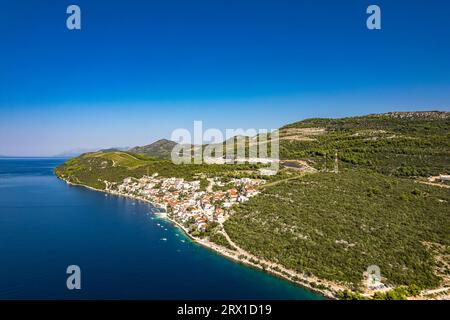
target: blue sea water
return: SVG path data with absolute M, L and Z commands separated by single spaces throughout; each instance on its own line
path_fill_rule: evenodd
M 257 270 L 238 264 L 192 242 L 177 228 L 168 222 L 155 217 L 152 206 L 126 198 L 107 195 L 81 187 L 70 186 L 55 177 L 52 170 L 65 159 L 17 159 L 5 158 L 0 160 L 0 299 L 311 299 L 321 299 L 322 297 L 286 281 Z M 70 265 L 78 265 L 81 269 L 81 290 L 68 290 L 66 286 L 66 268 Z

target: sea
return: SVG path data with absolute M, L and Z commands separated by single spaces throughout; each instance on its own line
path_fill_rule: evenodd
M 63 163 L 66 159 L 56 158 L 0 158 L 0 299 L 295 299 L 316 300 L 325 298 L 315 293 L 265 272 L 234 262 L 190 240 L 179 228 L 155 215 L 155 209 L 152 205 L 123 197 L 108 195 L 82 187 L 68 185 L 53 174 L 54 168 Z M 78 266 L 80 289 L 68 290 L 67 281 L 73 274 L 67 272 L 68 266 Z

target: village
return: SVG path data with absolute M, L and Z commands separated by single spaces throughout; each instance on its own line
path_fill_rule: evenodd
M 200 180 L 188 181 L 182 178 L 165 178 L 159 177 L 158 172 L 150 176 L 144 176 L 140 179 L 129 177 L 124 179 L 122 183 L 107 184 L 107 191 L 115 194 L 137 198 L 149 201 L 158 208 L 164 210 L 164 213 L 184 226 L 194 235 L 198 236 L 207 231 L 209 226 L 217 223 L 222 224 L 232 213 L 232 205 L 239 203 L 243 203 L 260 192 L 255 189 L 267 181 L 261 179 L 239 178 L 240 179 L 232 178 L 229 182 L 225 183 L 216 177 L 207 179 L 209 185 L 205 188 L 201 188 L 201 184 Z

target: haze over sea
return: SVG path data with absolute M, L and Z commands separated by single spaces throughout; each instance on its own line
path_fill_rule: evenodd
M 192 242 L 177 228 L 168 222 L 157 218 L 151 205 L 124 198 L 108 195 L 81 187 L 70 186 L 55 177 L 52 170 L 65 159 L 37 158 L 3 158 L 0 162 L 0 299 L 217 299 L 322 299 L 318 295 L 288 282 L 260 271 L 238 264 Z M 69 291 L 66 287 L 66 267 L 73 264 L 81 267 L 81 290 Z

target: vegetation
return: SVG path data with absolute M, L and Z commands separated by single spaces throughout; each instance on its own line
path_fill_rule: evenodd
M 356 292 L 356 293 L 349 290 L 345 290 L 341 291 L 338 291 L 337 294 L 338 299 L 343 300 L 365 300 L 368 298 L 366 298 L 359 293 Z
M 77 183 L 100 189 L 104 189 L 105 185 L 104 181 L 113 182 L 118 182 L 128 177 L 140 178 L 144 175 L 149 175 L 156 173 L 164 177 L 175 177 L 184 178 L 187 180 L 200 180 L 202 189 L 206 188 L 208 184 L 206 177 L 214 177 L 218 176 L 225 177 L 247 177 L 262 178 L 257 169 L 263 166 L 257 164 L 225 165 L 213 164 L 209 165 L 205 164 L 198 165 L 190 164 L 175 165 L 171 161 L 152 158 L 141 155 L 137 155 L 126 152 L 98 152 L 94 153 L 88 153 L 68 161 L 61 166 L 55 169 L 55 174 L 73 183 Z M 270 179 L 279 179 L 283 178 L 283 171 L 279 175 L 271 177 Z
M 231 250 L 235 250 L 234 247 L 233 247 L 222 233 L 215 231 L 215 232 L 213 231 L 209 237 L 209 239 L 210 241 L 227 248 Z
M 284 159 L 308 159 L 314 161 L 316 169 L 333 168 L 335 153 L 337 149 L 342 168 L 366 168 L 385 174 L 405 177 L 414 176 L 429 176 L 450 171 L 450 112 L 423 112 L 421 113 L 396 113 L 337 119 L 310 119 L 288 125 L 280 129 L 281 142 L 280 147 L 280 156 Z M 324 131 L 312 130 L 319 128 Z
M 339 174 L 329 173 L 317 173 L 275 184 L 264 189 L 264 193 L 239 206 L 234 214 L 225 224 L 225 230 L 236 244 L 255 255 L 281 264 L 288 268 L 313 274 L 321 278 L 348 283 L 356 289 L 361 283 L 363 274 L 369 265 L 377 264 L 381 269 L 382 275 L 391 285 L 417 284 L 425 288 L 438 286 L 441 279 L 434 274 L 435 260 L 423 243 L 430 242 L 450 246 L 450 236 L 448 232 L 450 224 L 449 206 L 450 196 L 448 190 L 415 183 L 409 180 L 390 177 L 366 170 L 347 170 Z
M 417 285 L 413 284 L 408 286 L 400 286 L 394 289 L 390 290 L 386 292 L 376 292 L 373 297 L 374 300 L 405 300 L 409 297 L 414 297 L 419 295 L 421 291 Z M 368 298 L 364 296 L 357 292 L 353 292 L 349 290 L 337 291 L 337 297 L 341 300 L 367 300 Z
M 136 147 L 129 150 L 129 152 L 136 154 L 164 159 L 170 159 L 172 149 L 173 149 L 176 144 L 176 142 L 165 139 L 161 139 L 149 145 L 144 146 L 140 147 Z
M 375 293 L 373 298 L 376 300 L 405 300 L 409 297 L 413 297 L 419 295 L 421 291 L 419 287 L 417 285 L 411 284 L 413 285 L 405 286 L 400 286 L 394 289 L 390 290 L 386 292 L 377 292 Z

